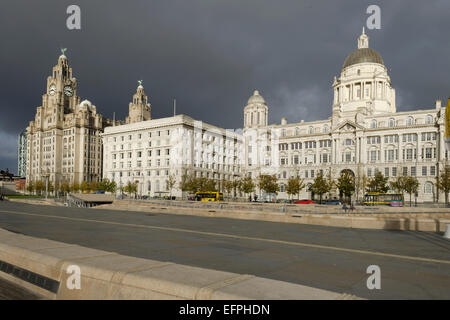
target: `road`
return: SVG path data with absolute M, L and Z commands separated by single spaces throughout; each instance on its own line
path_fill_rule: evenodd
M 254 275 L 338 292 L 347 293 L 370 299 L 450 299 L 450 242 L 438 234 L 421 232 L 353 229 L 258 221 L 137 212 L 43 206 L 9 202 L 0 202 L 0 228 L 35 237 L 44 238 L 114 252 L 125 255 L 170 262 L 237 273 Z M 366 271 L 369 265 L 378 265 L 381 270 L 381 289 L 368 290 L 366 282 L 369 275 Z

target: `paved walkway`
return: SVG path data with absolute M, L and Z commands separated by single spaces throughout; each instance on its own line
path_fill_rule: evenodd
M 244 274 L 290 282 L 337 292 L 344 292 L 367 299 L 450 299 L 450 242 L 433 233 L 337 228 L 317 226 L 203 217 L 92 209 L 34 206 L 18 203 L 1 203 L 0 208 L 0 227 L 9 230 L 36 237 L 45 238 L 133 256 Z M 369 290 L 366 285 L 368 275 L 365 271 L 369 265 L 377 265 L 381 267 L 382 290 Z

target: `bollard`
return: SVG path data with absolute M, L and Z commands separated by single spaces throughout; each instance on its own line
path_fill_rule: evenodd
M 449 239 L 450 239 L 450 223 L 446 223 L 446 230 L 444 234 L 444 238 Z

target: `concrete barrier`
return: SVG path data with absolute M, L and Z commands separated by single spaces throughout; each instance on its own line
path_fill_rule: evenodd
M 125 256 L 114 253 L 43 239 L 34 238 L 9 232 L 0 228 L 0 276 L 21 286 L 47 299 L 199 299 L 203 300 L 214 299 L 289 299 L 293 300 L 304 299 L 348 299 L 350 295 L 274 280 L 227 272 Z M 72 274 L 67 272 L 70 265 L 79 266 L 81 273 L 81 288 L 71 290 L 67 284 Z
M 138 211 L 173 214 L 193 215 L 206 217 L 227 218 L 247 220 L 256 220 L 274 222 L 293 223 L 337 227 L 368 229 L 422 231 L 441 232 L 445 232 L 444 221 L 450 221 L 448 214 L 374 214 L 371 215 L 350 213 L 344 214 L 326 214 L 312 213 L 294 214 L 274 212 L 265 212 L 243 211 L 219 210 L 192 208 L 166 207 L 159 207 L 154 204 L 143 202 L 138 206 L 130 201 L 124 201 L 103 207 L 101 206 L 96 209 L 113 209 L 131 211 Z

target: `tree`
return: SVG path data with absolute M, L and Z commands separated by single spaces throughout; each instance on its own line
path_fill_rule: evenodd
M 124 191 L 129 194 L 130 194 L 134 193 L 136 196 L 137 190 L 137 184 L 134 182 L 129 181 L 125 187 L 124 186 Z
M 445 196 L 445 203 L 448 204 L 448 195 L 450 191 L 450 167 L 446 167 L 441 170 L 440 174 L 436 179 L 436 185 L 438 189 L 443 191 Z
M 259 189 L 264 191 L 266 193 L 273 193 L 277 194 L 279 190 L 279 186 L 277 182 L 277 179 L 276 175 L 259 175 L 258 180 L 258 185 Z
M 174 187 L 176 184 L 176 177 L 173 175 L 169 175 L 167 180 L 166 181 L 166 185 L 168 189 L 170 192 L 170 199 L 172 199 L 172 191 Z
M 243 177 L 242 177 L 239 184 L 239 188 L 240 192 L 241 192 L 248 195 L 249 194 L 255 191 L 255 185 L 251 177 L 247 175 Z
M 418 191 L 419 183 L 417 177 L 407 176 L 402 178 L 404 178 L 404 186 L 405 190 L 410 196 L 410 207 L 411 205 L 411 201 L 412 196 L 413 192 L 414 194 Z
M 185 192 L 192 191 L 191 186 L 191 176 L 190 176 L 187 174 L 183 174 L 179 183 L 179 188 L 183 193 Z
M 234 186 L 233 181 L 227 180 L 223 180 L 222 182 L 223 188 L 226 192 L 229 195 L 233 190 Z
M 101 181 L 96 183 L 95 185 L 95 189 L 101 191 L 113 193 L 115 193 L 117 186 L 115 182 L 116 181 L 111 181 L 107 178 L 106 178 Z
M 78 183 L 74 182 L 75 183 L 72 183 L 71 187 L 70 185 L 71 192 L 75 193 L 79 191 L 80 189 L 80 185 Z
M 37 194 L 42 195 L 42 191 L 45 190 L 45 183 L 41 180 L 39 180 L 35 182 L 34 188 Z
M 382 173 L 378 171 L 373 178 L 369 179 L 369 181 L 367 185 L 367 191 L 370 192 L 386 193 L 389 189 L 388 182 L 389 177 L 384 177 Z
M 288 181 L 287 185 L 286 186 L 286 191 L 292 198 L 292 195 L 297 194 L 299 199 L 299 195 L 300 191 L 307 185 L 304 183 L 304 179 L 302 179 L 298 177 L 291 177 Z
M 350 172 L 346 171 L 342 171 L 339 178 L 338 179 L 336 185 L 339 190 L 344 196 L 347 203 L 351 203 L 351 197 L 355 190 L 356 189 L 355 184 L 355 180 L 353 176 Z
M 87 181 L 83 181 L 80 186 L 79 188 L 83 193 L 88 191 L 90 187 L 88 182 Z
M 314 194 L 318 194 L 320 199 L 320 203 L 322 200 L 323 194 L 328 193 L 331 189 L 332 187 L 327 180 L 323 176 L 323 174 L 318 174 L 314 179 L 313 183 L 310 188 L 310 189 Z
M 390 181 L 391 188 L 397 192 L 404 194 L 405 190 L 405 176 L 397 176 L 391 183 Z
M 232 181 L 232 185 L 234 193 L 234 198 L 236 198 L 237 194 L 237 190 L 239 190 L 240 189 L 241 181 L 237 179 L 236 179 Z
M 67 181 L 64 181 L 61 186 L 61 190 L 65 193 L 66 196 L 71 190 L 70 185 Z
M 26 189 L 29 193 L 32 193 L 34 190 L 34 185 L 33 181 L 30 180 L 27 184 Z

